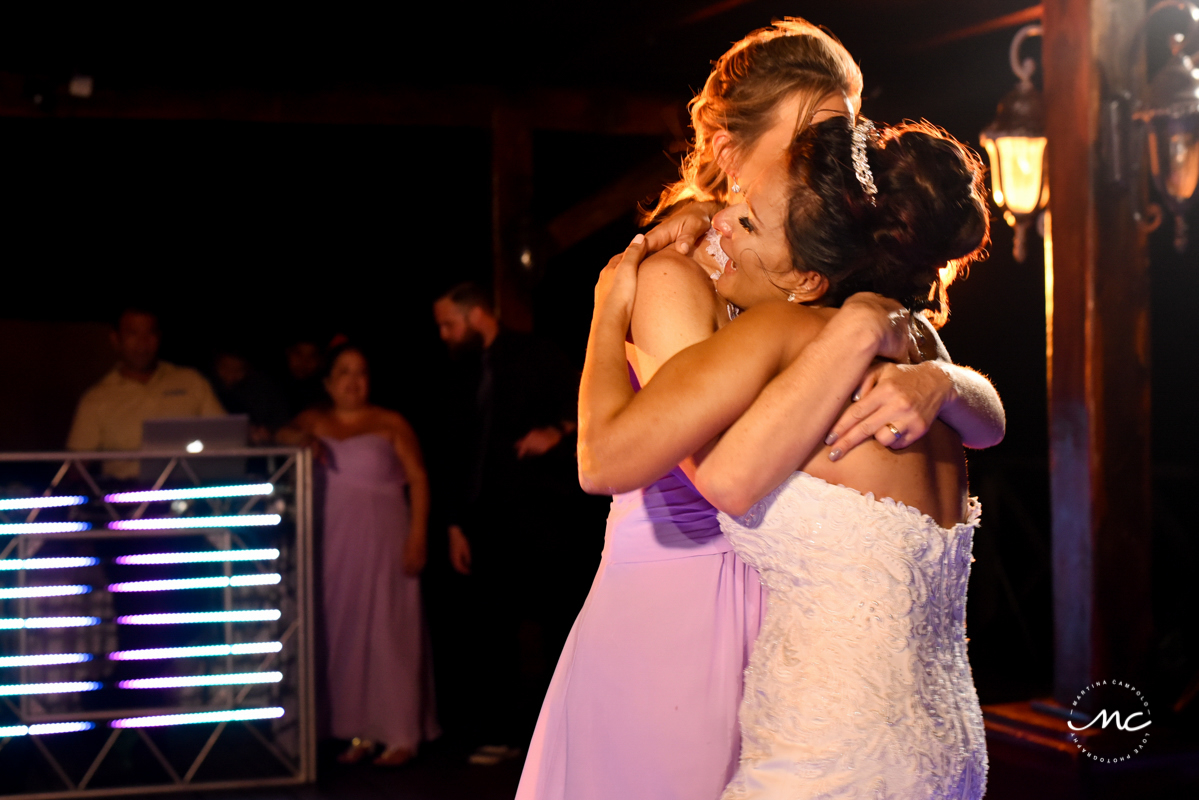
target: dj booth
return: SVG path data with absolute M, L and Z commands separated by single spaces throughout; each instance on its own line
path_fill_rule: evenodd
M 182 452 L 0 454 L 0 799 L 123 796 L 181 790 L 209 790 L 306 783 L 315 779 L 312 478 L 311 454 L 298 448 L 247 448 Z M 106 479 L 105 462 L 138 462 L 141 482 Z

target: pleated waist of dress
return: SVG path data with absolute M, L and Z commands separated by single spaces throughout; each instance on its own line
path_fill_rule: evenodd
M 396 480 L 381 480 L 376 476 L 362 476 L 351 473 L 326 473 L 325 482 L 330 490 L 349 490 L 359 492 L 368 492 L 382 494 L 403 495 L 406 484 L 397 478 Z
M 607 523 L 603 556 L 609 563 L 660 561 L 731 552 L 732 547 L 721 532 L 716 509 L 706 501 L 680 471 L 676 470 L 647 488 L 614 496 Z

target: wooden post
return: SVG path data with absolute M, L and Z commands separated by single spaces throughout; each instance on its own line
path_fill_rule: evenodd
M 1133 219 L 1130 198 L 1141 189 L 1125 176 L 1121 184 L 1111 178 L 1112 141 L 1109 122 L 1118 91 L 1128 89 L 1127 62 L 1134 35 L 1145 12 L 1144 0 L 1045 0 L 1043 49 L 1052 219 L 1054 285 L 1050 375 L 1050 419 L 1055 643 L 1054 696 L 1068 706 L 1080 690 L 1095 680 L 1116 679 L 1135 682 L 1144 677 L 1151 633 L 1150 578 L 1150 437 L 1149 302 L 1147 241 Z
M 492 218 L 494 274 L 494 288 L 497 314 L 506 327 L 527 332 L 532 329 L 532 315 L 528 276 L 533 265 L 531 205 L 533 186 L 532 132 L 523 113 L 518 109 L 502 103 L 494 108 L 492 120 Z

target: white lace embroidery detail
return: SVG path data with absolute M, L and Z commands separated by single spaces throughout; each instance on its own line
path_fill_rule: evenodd
M 945 530 L 914 508 L 797 473 L 739 519 L 720 514 L 720 524 L 740 557 L 757 568 L 769 592 L 768 609 L 748 667 L 740 718 L 742 733 L 741 765 L 722 798 L 925 798 L 977 800 L 984 792 L 987 766 L 983 721 L 967 658 L 964 619 L 973 534 L 981 509 L 972 497 L 966 522 Z

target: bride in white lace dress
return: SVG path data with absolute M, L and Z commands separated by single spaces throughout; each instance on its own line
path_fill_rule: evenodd
M 746 674 L 740 767 L 723 798 L 980 798 L 984 792 L 987 763 L 982 718 L 967 659 L 964 609 L 979 504 L 968 496 L 961 438 L 939 421 L 924 434 L 869 417 L 876 405 L 861 400 L 863 429 L 884 431 L 855 449 L 825 433 L 856 393 L 872 386 L 867 374 L 875 357 L 907 361 L 936 337 L 923 320 L 945 321 L 945 289 L 958 268 L 976 257 L 989 237 L 981 165 L 974 154 L 932 126 L 911 124 L 877 133 L 869 123 L 838 118 L 812 126 L 796 139 L 783 163 L 746 188 L 743 202 L 722 211 L 714 221 L 713 252 L 724 265 L 715 289 L 743 314 L 712 337 L 679 353 L 635 396 L 626 379 L 623 346 L 642 247 L 639 239 L 601 273 L 580 400 L 580 470 L 604 451 L 635 447 L 649 474 L 681 463 L 702 493 L 722 512 L 721 525 L 739 555 L 758 569 L 769 592 L 769 607 Z M 758 396 L 775 414 L 739 418 Z M 810 375 L 829 375 L 834 364 L 837 380 L 812 381 Z M 780 421 L 791 422 L 787 436 L 779 436 Z

